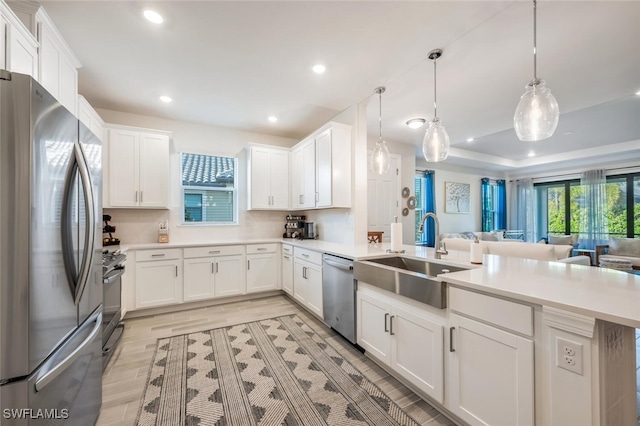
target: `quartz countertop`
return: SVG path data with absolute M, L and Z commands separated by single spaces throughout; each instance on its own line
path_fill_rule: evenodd
M 402 256 L 432 259 L 439 263 L 462 267 L 468 270 L 440 275 L 443 280 L 452 285 L 533 304 L 552 307 L 640 329 L 640 276 L 610 269 L 535 260 L 486 255 L 482 265 L 471 264 L 468 252 L 451 250 L 439 260 L 434 259 L 434 249 L 422 246 L 404 245 Z M 181 243 L 156 243 L 124 244 L 120 246 L 121 251 L 132 250 L 244 244 L 281 243 L 356 260 L 362 260 L 383 256 L 395 256 L 399 254 L 386 252 L 390 247 L 389 243 L 371 244 L 356 244 L 336 243 L 319 240 L 304 240 L 273 238 L 246 239 Z
M 439 276 L 449 284 L 526 302 L 560 309 L 635 328 L 640 328 L 640 276 L 610 269 L 571 264 L 505 257 L 492 255 L 484 255 L 482 268 L 450 273 Z

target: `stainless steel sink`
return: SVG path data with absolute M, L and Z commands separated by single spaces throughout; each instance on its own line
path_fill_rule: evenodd
M 383 257 L 354 262 L 354 278 L 358 280 L 388 291 L 428 304 L 437 308 L 446 308 L 446 284 L 435 276 L 444 273 L 461 271 L 467 269 L 437 263 L 427 259 L 417 259 L 400 256 L 394 257 Z

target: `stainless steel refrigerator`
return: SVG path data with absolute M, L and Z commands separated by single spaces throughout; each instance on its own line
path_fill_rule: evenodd
M 0 70 L 0 424 L 5 425 L 36 425 L 45 424 L 94 425 L 101 406 L 102 340 L 102 270 L 100 222 L 101 216 L 101 141 L 30 77 Z

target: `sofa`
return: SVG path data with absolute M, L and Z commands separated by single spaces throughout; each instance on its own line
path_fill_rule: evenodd
M 524 258 L 538 260 L 555 261 L 571 257 L 573 246 L 567 245 L 528 243 L 516 240 L 508 240 L 504 241 L 480 241 L 482 248 L 483 254 L 491 254 L 501 256 Z M 467 251 L 471 251 L 471 244 L 475 244 L 472 240 L 457 238 L 444 238 L 440 241 L 443 242 L 448 250 Z
M 640 269 L 640 239 L 630 238 L 615 238 L 611 237 L 608 245 L 597 245 L 595 249 L 596 255 L 596 265 L 600 265 L 600 260 L 605 259 L 618 259 L 630 261 L 633 269 L 638 270 Z

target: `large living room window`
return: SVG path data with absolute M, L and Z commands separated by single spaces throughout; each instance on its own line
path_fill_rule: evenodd
M 545 237 L 549 235 L 580 235 L 580 221 L 584 218 L 589 207 L 589 200 L 584 197 L 584 190 L 578 179 L 564 181 L 541 183 L 535 184 L 536 195 L 538 208 L 537 233 L 539 237 Z M 607 221 L 607 235 L 602 235 L 602 238 L 615 237 L 640 238 L 640 173 L 623 175 L 607 176 L 606 183 L 606 203 L 605 214 Z
M 237 223 L 237 186 L 235 175 L 237 168 L 237 159 L 234 158 L 188 153 L 181 153 L 181 178 L 183 213 L 183 223 L 232 224 Z

